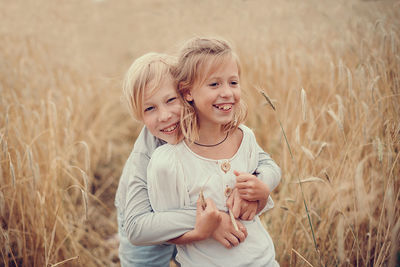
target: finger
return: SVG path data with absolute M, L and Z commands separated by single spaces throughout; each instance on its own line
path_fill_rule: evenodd
M 249 198 L 254 198 L 253 195 L 254 195 L 254 191 L 251 189 L 240 189 L 239 191 L 238 189 L 239 197 L 241 198 L 248 201 L 255 201 L 253 200 L 249 200 Z
M 236 182 L 238 183 L 242 182 L 246 182 L 248 180 L 248 176 L 242 175 L 240 175 L 236 177 Z
M 240 194 L 240 196 L 243 200 L 250 201 L 254 201 L 258 200 L 251 195 L 252 194 L 245 193 L 247 194 Z
M 207 198 L 206 200 L 205 198 L 206 205 L 206 209 L 211 210 L 212 210 L 216 209 L 216 206 L 214 202 L 211 198 Z
M 231 243 L 226 239 L 224 239 L 220 242 L 225 248 L 230 249 L 232 247 Z
M 225 238 L 228 240 L 231 245 L 235 247 L 235 246 L 239 245 L 239 239 L 233 234 L 229 233 Z
M 239 191 L 241 189 L 245 189 L 249 188 L 249 184 L 246 182 L 237 182 L 235 185 L 235 189 L 236 187 Z
M 235 231 L 235 233 L 234 234 L 240 243 L 244 241 L 246 237 L 245 233 L 239 228 L 239 231 Z
M 242 199 L 244 195 L 248 195 L 250 192 L 249 192 L 250 190 L 246 188 L 245 188 L 238 189 L 238 192 L 241 198 L 242 196 Z
M 258 199 L 256 199 L 250 195 L 248 194 L 244 194 L 246 195 L 241 196 L 242 199 L 248 201 L 252 201 L 250 202 L 255 201 Z
M 256 214 L 256 211 L 252 211 L 249 216 L 248 220 L 253 220 Z
M 242 215 L 242 217 L 241 215 L 242 220 L 249 220 L 249 216 L 251 215 L 252 211 L 250 210 L 246 210 Z
M 245 238 L 246 238 L 248 234 L 247 229 L 243 224 L 243 223 L 238 220 L 236 221 L 239 229 L 245 236 Z
M 240 215 L 241 216 L 237 219 L 245 220 L 248 220 L 246 215 L 244 214 Z
M 234 199 L 233 194 L 231 194 L 228 199 L 226 203 L 226 204 L 228 208 L 228 209 L 232 209 L 234 204 Z
M 238 171 L 235 170 L 233 171 L 234 175 L 239 176 L 241 173 Z
M 235 198 L 232 209 L 233 214 L 235 218 L 238 218 L 240 214 L 241 208 L 241 204 L 240 206 L 241 202 L 240 197 L 235 197 Z
M 200 196 L 199 197 L 197 200 L 196 204 L 197 212 L 199 212 L 203 211 L 202 200 Z

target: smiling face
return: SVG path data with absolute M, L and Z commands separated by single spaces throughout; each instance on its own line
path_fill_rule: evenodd
M 172 77 L 167 77 L 161 84 L 159 88 L 154 90 L 146 90 L 144 95 L 143 116 L 143 121 L 147 128 L 154 136 L 167 142 L 174 144 L 178 142 L 180 115 L 182 106 L 181 102 L 178 98 L 174 82 Z
M 188 101 L 193 101 L 195 110 L 198 116 L 200 127 L 218 127 L 226 124 L 230 122 L 234 119 L 235 108 L 239 105 L 241 93 L 239 82 L 239 74 L 237 62 L 233 57 L 227 57 L 220 66 L 215 69 L 205 80 L 202 84 L 193 88 L 184 98 Z

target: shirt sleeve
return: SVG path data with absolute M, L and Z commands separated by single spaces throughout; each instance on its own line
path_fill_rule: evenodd
M 174 209 L 184 208 L 189 198 L 185 185 L 182 166 L 176 157 L 176 153 L 174 150 L 174 146 L 166 145 L 156 150 L 151 159 L 148 168 L 148 193 L 151 205 L 155 212 L 162 212 Z
M 175 238 L 194 228 L 196 217 L 196 210 L 183 208 L 170 210 L 163 212 L 153 212 L 148 195 L 147 178 L 147 167 L 150 160 L 149 156 L 143 153 L 134 153 L 131 161 L 127 162 L 126 171 L 124 170 L 123 175 L 128 175 L 127 193 L 125 206 L 124 219 L 124 224 L 123 229 L 131 243 L 135 245 L 150 245 L 163 243 L 170 239 Z
M 281 178 L 281 170 L 279 166 L 275 163 L 268 153 L 264 152 L 261 147 L 257 144 L 256 145 L 256 150 L 258 154 L 258 165 L 256 171 L 258 173 L 257 176 L 260 179 L 265 183 L 266 183 L 269 188 L 271 193 L 276 187 L 277 187 L 280 182 Z
M 273 208 L 274 206 L 274 201 L 273 201 L 271 196 L 269 196 L 266 204 L 262 210 L 257 214 L 260 215 Z

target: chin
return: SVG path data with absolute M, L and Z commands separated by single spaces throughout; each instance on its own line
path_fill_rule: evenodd
M 173 136 L 160 136 L 159 138 L 166 142 L 170 144 L 174 144 L 178 143 L 177 136 L 175 135 L 171 135 Z
M 234 118 L 228 118 L 230 119 L 225 119 L 220 121 L 219 124 L 224 125 L 228 124 L 232 122 Z
M 175 144 L 180 143 L 175 139 L 174 141 L 168 142 L 166 143 L 173 145 L 177 145 Z

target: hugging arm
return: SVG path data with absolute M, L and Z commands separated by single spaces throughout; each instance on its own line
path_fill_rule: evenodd
M 174 209 L 163 212 L 154 213 L 150 203 L 147 187 L 147 169 L 142 166 L 134 166 L 141 163 L 147 166 L 150 159 L 144 153 L 135 153 L 132 160 L 126 164 L 130 165 L 125 172 L 125 169 L 123 175 L 130 175 L 129 179 L 125 209 L 124 224 L 123 228 L 130 242 L 135 245 L 150 245 L 162 243 L 179 236 L 193 229 L 196 221 L 196 209 Z
M 150 133 L 144 127 L 135 143 L 134 149 L 126 163 L 120 180 L 127 181 L 125 187 L 126 187 L 125 200 L 121 208 L 123 217 L 122 220 L 122 230 L 125 234 L 132 244 L 140 246 L 164 243 L 170 240 L 175 240 L 184 234 L 192 230 L 196 224 L 196 209 L 188 207 L 168 210 L 155 213 L 151 206 L 148 193 L 147 174 L 147 168 L 150 161 L 150 157 L 156 147 L 160 145 Z M 221 223 L 218 228 L 214 233 L 213 238 L 222 244 L 226 246 L 226 239 L 232 239 L 236 236 L 241 241 L 245 240 L 246 230 L 242 225 L 240 232 L 234 231 L 232 225 Z M 227 214 L 223 213 L 220 217 L 225 218 Z
M 155 152 L 149 164 L 148 171 L 148 190 L 150 202 L 156 214 L 159 212 L 164 212 L 173 209 L 177 209 L 190 206 L 191 202 L 187 189 L 183 170 L 181 165 L 172 148 L 168 147 L 163 147 Z M 236 246 L 246 238 L 247 232 L 244 226 L 240 222 L 238 230 L 234 229 L 228 214 L 217 209 L 214 203 L 211 199 L 205 199 L 205 203 L 201 203 L 200 196 L 197 200 L 196 222 L 192 224 L 194 228 L 180 236 L 168 241 L 177 244 L 185 244 L 206 239 L 211 237 L 226 247 Z
M 210 199 L 204 200 L 204 205 L 202 202 L 202 198 L 199 197 L 197 201 L 196 225 L 195 225 L 194 229 L 180 236 L 169 241 L 170 243 L 179 244 L 185 244 L 206 239 L 210 237 L 212 233 L 216 230 L 221 220 L 221 214 L 216 207 L 214 202 Z
M 174 147 L 166 145 L 160 148 L 154 152 L 148 167 L 148 193 L 150 202 L 156 214 L 159 212 L 164 212 L 173 209 L 177 209 L 190 206 L 190 200 L 185 181 L 183 170 L 175 151 Z M 209 238 L 221 221 L 221 216 L 213 201 L 210 199 L 203 200 L 200 196 L 197 201 L 196 218 L 196 222 L 193 229 L 174 239 L 169 241 L 176 244 L 184 244 L 202 240 Z

